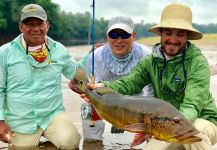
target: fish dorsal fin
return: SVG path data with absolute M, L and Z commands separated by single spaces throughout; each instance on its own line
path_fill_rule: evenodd
M 143 123 L 135 123 L 133 124 L 127 125 L 122 128 L 124 130 L 138 133 L 144 133 L 145 129 L 145 124 Z
M 116 92 L 110 88 L 106 87 L 101 87 L 96 89 L 95 88 L 96 93 L 101 94 L 99 95 L 110 94 L 114 94 L 118 93 Z

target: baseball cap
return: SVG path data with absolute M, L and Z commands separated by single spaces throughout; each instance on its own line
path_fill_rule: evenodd
M 113 18 L 109 21 L 108 26 L 107 35 L 111 30 L 116 29 L 121 29 L 129 33 L 130 34 L 132 34 L 134 29 L 134 23 L 132 19 L 127 17 L 122 16 L 118 16 Z
M 21 14 L 21 19 L 20 17 L 21 22 L 28 18 L 32 17 L 42 19 L 40 20 L 46 21 L 47 19 L 47 15 L 45 11 L 40 5 L 36 4 L 30 4 L 28 5 L 27 5 L 22 9 Z

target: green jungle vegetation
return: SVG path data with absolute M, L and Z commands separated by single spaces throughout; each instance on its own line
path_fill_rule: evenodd
M 41 5 L 46 11 L 48 16 L 48 20 L 50 24 L 50 29 L 48 35 L 54 39 L 66 45 L 72 45 L 91 44 L 91 36 L 92 12 L 78 13 L 74 14 L 69 12 L 61 11 L 60 6 L 54 3 L 50 0 L 0 0 L 0 45 L 1 45 L 10 41 L 18 35 L 20 34 L 18 26 L 20 19 L 20 13 L 22 8 L 27 4 L 31 3 L 35 3 Z M 108 20 L 103 19 L 105 18 L 101 18 L 99 19 L 95 19 L 95 32 L 94 36 L 95 38 L 95 42 L 104 42 L 106 39 L 106 33 Z M 154 23 L 145 23 L 142 19 L 140 23 L 135 24 L 135 30 L 137 33 L 137 39 L 143 40 L 143 37 L 148 37 L 155 36 L 146 30 L 156 24 Z M 194 27 L 203 33 L 217 33 L 217 23 L 212 23 L 204 25 L 197 24 L 193 24 Z M 152 38 L 148 39 L 145 40 L 152 40 Z

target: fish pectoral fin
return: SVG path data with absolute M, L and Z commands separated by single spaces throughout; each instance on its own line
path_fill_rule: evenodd
M 148 140 L 152 137 L 143 133 L 136 133 L 134 136 L 133 142 L 132 142 L 130 146 L 131 148 L 141 144 L 146 141 L 150 141 Z
M 108 87 L 101 87 L 96 89 L 95 88 L 95 92 L 99 94 L 99 95 L 110 94 L 117 94 L 117 92 L 116 92 L 110 88 Z
M 134 123 L 136 124 L 132 124 L 124 126 L 122 129 L 130 132 L 143 133 L 144 133 L 145 127 L 144 123 Z

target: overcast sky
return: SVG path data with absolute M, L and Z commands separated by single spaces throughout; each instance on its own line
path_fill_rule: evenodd
M 200 24 L 213 23 L 217 23 L 217 0 L 95 0 L 95 17 L 97 18 L 104 17 L 105 19 L 109 19 L 112 17 L 119 15 L 123 15 L 131 17 L 136 23 L 141 22 L 139 21 L 144 20 L 144 23 L 157 23 L 159 22 L 161 13 L 165 5 L 166 5 L 172 2 L 181 2 L 188 5 L 191 9 L 193 13 L 193 22 L 196 23 Z M 63 11 L 75 13 L 79 12 L 82 13 L 89 11 L 92 15 L 92 8 L 89 6 L 92 4 L 92 0 L 51 0 L 55 3 L 59 5 L 61 10 Z

